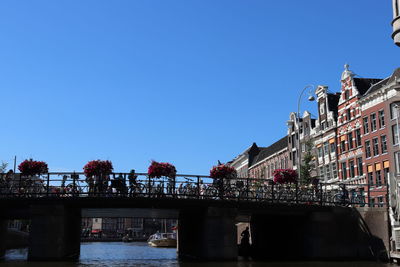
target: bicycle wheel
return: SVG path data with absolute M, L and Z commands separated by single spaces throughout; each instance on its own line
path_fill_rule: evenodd
M 333 200 L 333 201 L 335 205 L 348 206 L 350 204 L 349 201 L 344 198 L 342 194 L 338 193 L 334 195 Z

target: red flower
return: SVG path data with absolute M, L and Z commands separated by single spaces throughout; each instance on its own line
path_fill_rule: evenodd
M 210 177 L 218 179 L 221 178 L 233 178 L 237 176 L 237 174 L 236 170 L 232 167 L 228 166 L 224 164 L 220 164 L 222 165 L 214 166 L 210 171 Z
M 155 178 L 155 177 L 159 178 L 163 176 L 171 178 L 175 178 L 177 172 L 175 166 L 169 163 L 167 163 L 152 161 L 151 164 L 148 169 L 148 174 L 149 178 Z
M 283 184 L 288 183 L 296 183 L 297 181 L 298 176 L 296 171 L 292 169 L 275 169 L 273 173 L 275 183 Z
M 87 177 L 96 176 L 107 175 L 111 174 L 113 169 L 112 162 L 107 160 L 106 161 L 98 160 L 92 160 L 94 161 L 90 161 L 83 167 L 84 173 L 86 176 Z
M 35 161 L 32 159 L 28 159 L 30 160 L 25 160 L 19 164 L 18 169 L 23 175 L 38 175 L 49 172 L 48 171 L 48 164 L 42 161 Z

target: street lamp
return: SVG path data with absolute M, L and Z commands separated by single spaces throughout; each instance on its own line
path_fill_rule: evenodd
M 297 125 L 298 143 L 297 141 L 298 149 L 297 147 L 298 165 L 297 163 L 298 169 L 298 180 L 301 181 L 301 155 L 300 128 L 301 130 L 300 121 L 300 107 L 301 99 L 304 93 L 307 89 L 310 89 L 308 93 L 309 93 L 308 101 L 314 101 L 315 99 L 311 92 L 311 88 L 314 88 L 314 85 L 308 85 L 306 86 L 305 86 L 300 95 L 298 99 L 298 106 L 296 119 Z M 296 132 L 296 127 L 295 130 Z

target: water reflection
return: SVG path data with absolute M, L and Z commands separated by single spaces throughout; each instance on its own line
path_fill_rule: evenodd
M 170 267 L 227 267 L 260 267 L 264 266 L 273 267 L 363 267 L 379 267 L 390 266 L 390 264 L 371 262 L 255 262 L 249 261 L 227 262 L 178 262 L 176 254 L 176 249 L 172 248 L 153 248 L 142 242 L 128 243 L 117 242 L 115 243 L 93 243 L 82 243 L 80 261 L 76 263 L 66 262 L 61 262 L 57 263 L 51 262 L 27 262 L 27 249 L 8 250 L 5 261 L 0 263 L 0 267 L 7 266 L 29 266 L 52 267 L 57 265 L 57 267 L 70 266 L 119 266 Z

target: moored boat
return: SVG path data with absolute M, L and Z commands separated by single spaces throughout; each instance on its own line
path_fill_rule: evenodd
M 152 235 L 151 235 L 148 240 L 148 244 L 154 247 L 175 247 L 177 246 L 177 242 L 176 233 L 157 233 Z

